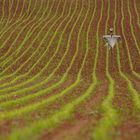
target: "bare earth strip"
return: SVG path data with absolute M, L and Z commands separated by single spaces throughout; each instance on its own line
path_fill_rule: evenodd
M 123 0 L 119 1 L 115 0 L 27 0 L 0 0 L 0 139 L 3 140 L 60 140 L 136 140 L 140 139 L 140 62 L 140 42 L 139 38 L 140 34 L 140 5 L 139 0 Z M 114 28 L 114 33 L 121 35 L 121 40 L 115 46 L 114 50 L 108 50 L 102 37 L 104 34 L 108 34 L 110 26 Z

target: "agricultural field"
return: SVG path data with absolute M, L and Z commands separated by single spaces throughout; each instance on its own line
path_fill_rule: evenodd
M 140 0 L 125 0 L 0 0 L 0 140 L 140 140 Z M 103 39 L 103 35 L 108 34 L 111 26 L 114 30 L 114 34 L 120 35 L 121 39 L 111 51 L 107 48 Z

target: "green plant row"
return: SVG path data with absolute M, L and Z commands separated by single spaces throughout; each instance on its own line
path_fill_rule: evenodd
M 51 97 L 55 99 L 56 99 L 56 98 L 65 94 L 69 92 L 68 91 L 72 90 L 74 88 L 79 85 L 79 84 L 81 80 L 81 71 L 83 70 L 78 71 L 80 72 L 77 77 L 77 80 L 70 86 L 60 93 L 55 96 Z M 37 104 L 37 103 L 33 105 L 30 106 L 32 107 L 26 106 L 28 107 L 23 107 L 23 109 L 19 109 L 19 111 L 20 112 L 22 112 L 22 110 L 27 112 L 28 110 L 32 111 L 35 105 L 36 107 L 34 108 L 37 108 L 37 106 L 40 107 L 40 103 L 42 104 L 44 102 L 46 103 L 47 100 L 45 100 L 41 102 Z M 79 40 L 81 39 L 79 38 L 83 27 L 84 23 L 85 22 L 87 17 L 88 17 L 88 13 L 85 17 L 84 21 L 83 21 L 79 30 L 78 34 L 77 45 L 75 46 L 79 47 L 79 43 L 78 39 Z M 74 61 L 78 53 L 79 49 L 77 47 L 76 51 L 77 50 L 75 54 L 74 55 L 73 59 L 72 59 L 70 67 L 68 68 L 67 72 L 68 74 L 68 70 L 69 72 L 71 65 L 72 67 L 72 64 Z M 82 12 L 83 6 L 82 7 L 82 8 L 80 12 L 76 22 L 75 23 L 73 27 L 77 25 L 76 24 L 78 23 L 78 21 L 80 18 Z M 82 69 L 85 62 L 85 58 L 84 61 L 82 63 L 81 69 Z M 12 114 L 16 114 L 16 112 L 18 112 L 17 110 L 13 111 L 15 113 L 10 113 Z M 15 116 L 13 115 L 12 115 L 8 114 L 10 115 L 5 115 L 8 116 Z M 74 30 L 74 27 L 72 31 L 71 34 Z M 87 57 L 87 52 L 85 56 Z M 2 114 L 6 114 L 8 113 L 4 113 Z M 36 96 L 36 95 L 37 94 L 33 95 Z M 29 108 L 33 107 L 32 108 L 32 109 Z M 21 113 L 19 113 L 17 113 L 19 114 Z M 89 10 L 88 11 L 89 13 Z M 26 108 L 28 109 L 25 109 Z
M 133 39 L 137 50 L 140 56 L 140 50 L 136 36 L 134 32 L 134 30 L 132 20 L 132 15 L 130 9 L 130 1 L 128 0 L 128 5 L 127 6 L 129 15 L 130 19 L 129 17 L 130 21 L 130 28 Z M 140 74 L 136 72 L 134 70 L 132 71 L 135 76 L 140 79 Z M 139 21 L 139 16 L 138 18 L 138 22 L 137 20 L 138 24 L 138 26 L 140 22 Z M 136 12 L 137 17 L 138 15 L 137 10 Z M 136 7 L 134 7 L 135 11 L 136 9 Z M 135 5 L 136 6 L 136 2 Z
M 36 76 L 32 77 L 33 78 L 25 81 L 22 82 L 24 83 L 20 83 L 20 84 L 15 86 L 15 88 L 13 85 L 12 89 L 17 89 L 17 87 L 22 87 L 20 86 L 24 87 L 22 86 L 28 84 L 33 81 L 37 78 L 41 76 L 40 75 L 42 71 L 46 69 L 49 64 L 50 61 L 48 62 L 47 63 L 44 68 L 40 71 L 41 72 L 37 74 Z M 18 78 L 28 77 L 28 75 L 29 75 L 31 71 L 34 67 L 36 64 L 37 63 L 38 63 L 42 60 L 41 59 L 45 54 L 48 49 L 44 52 L 44 53 L 41 58 L 39 58 L 37 62 L 33 65 L 28 72 L 24 74 L 19 76 L 20 77 L 16 77 L 13 81 L 14 82 L 18 80 L 20 79 Z M 57 32 L 59 28 L 62 24 L 68 17 L 67 15 L 64 19 L 63 21 L 62 19 L 62 21 L 55 32 L 52 39 L 50 40 L 49 45 L 50 46 L 53 41 L 53 39 L 55 36 L 55 35 Z M 59 41 L 58 45 L 60 45 L 60 44 L 62 40 L 62 34 L 60 38 L 61 38 Z M 53 55 L 50 60 L 51 60 L 53 60 L 51 59 L 55 56 Z M 58 48 L 57 48 L 55 52 L 57 52 Z M 10 86 L 9 89 L 11 90 Z M 51 31 L 51 30 L 52 29 L 48 30 Z M 41 46 L 42 45 L 38 46 L 41 47 Z M 45 36 L 46 37 L 48 34 Z M 43 40 L 42 41 L 43 43 Z M 36 51 L 37 53 L 37 50 Z M 8 91 L 8 88 L 7 89 Z
M 15 30 L 16 32 L 16 29 L 20 27 L 22 24 L 27 22 L 28 24 L 28 22 L 34 20 L 36 18 L 36 14 L 32 20 L 30 20 L 31 16 L 34 12 L 35 11 L 35 7 L 34 7 L 32 12 L 29 14 L 28 18 L 24 19 L 22 22 L 22 20 L 18 20 L 16 21 L 12 24 L 7 27 L 3 28 L 3 31 L 2 29 L 0 37 L 1 39 L 3 35 L 4 36 L 7 32 L 8 34 L 8 30 L 10 32 L 10 36 Z M 5 46 L 4 45 L 8 39 L 7 39 L 5 40 L 4 41 L 4 42 L 2 46 L 4 46 L 2 47 L 0 48 L 3 48 Z M 38 1 L 35 1 L 35 5 L 36 3 Z M 30 2 L 29 5 L 31 5 Z M 1 57 L 0 61 L 2 59 Z M 4 57 L 3 55 L 2 57 Z M 9 37 L 9 34 L 8 35 Z
M 43 27 L 40 31 L 39 34 L 41 34 L 41 32 L 44 28 L 45 27 L 49 24 L 47 23 L 51 23 L 49 22 L 53 21 L 53 25 L 57 22 L 55 22 L 52 20 L 52 18 L 55 19 L 54 17 L 57 15 L 55 13 L 54 16 L 52 16 L 49 20 Z M 9 81 L 6 83 L 1 85 L 1 87 L 4 86 L 9 85 L 13 82 L 17 81 L 19 77 L 15 77 L 10 83 Z M 2 77 L 2 79 L 6 78 L 7 77 L 13 77 L 16 75 L 14 74 L 18 72 L 17 71 L 13 73 L 12 74 L 5 77 Z M 27 39 L 26 37 L 25 41 L 22 42 L 25 42 L 21 45 L 22 47 Z M 51 15 L 51 11 L 49 11 L 49 17 Z M 48 18 L 45 18 L 46 21 Z M 28 52 L 28 49 L 25 51 Z M 33 32 L 29 33 L 31 32 L 28 33 L 30 34 Z M 23 66 L 23 65 L 24 64 L 20 65 Z M 57 14 L 57 9 L 56 12 Z M 51 28 L 53 27 L 52 25 Z M 23 53 L 22 55 L 24 55 Z M 21 77 L 23 77 L 22 75 Z M 59 4 L 59 3 L 58 2 L 58 4 Z M 51 8 L 52 8 L 52 7 L 51 6 Z M 42 16 L 42 18 L 43 18 L 43 17 Z M 44 20 L 43 19 L 43 21 L 44 21 Z M 38 25 L 38 27 L 39 27 L 39 26 Z M 50 30 L 49 29 L 49 31 L 50 31 Z M 48 35 L 48 32 L 47 33 Z M 37 37 L 38 37 L 38 36 L 37 35 Z M 34 41 L 35 41 L 35 40 L 34 39 Z M 31 47 L 31 46 L 30 45 L 30 47 Z M 40 47 L 40 46 L 39 45 L 39 47 Z M 20 57 L 21 59 L 21 56 Z M 19 60 L 19 57 L 18 58 Z M 21 67 L 20 66 L 20 68 L 21 68 Z
M 136 109 L 139 109 L 140 107 L 140 101 L 138 92 L 136 91 L 132 83 L 126 75 L 121 71 L 120 57 L 119 53 L 120 55 L 119 47 L 117 47 L 117 61 L 119 69 L 120 76 L 125 80 L 126 80 L 128 85 L 128 89 L 132 96 L 133 101 Z M 124 12 L 123 12 L 124 10 L 123 5 L 123 1 L 121 1 L 121 12 L 122 16 L 121 23 L 122 29 L 122 33 L 124 37 L 124 39 L 126 46 L 127 52 L 129 57 L 127 58 L 129 58 L 129 62 L 131 70 L 133 70 L 133 67 L 130 54 L 129 52 L 128 45 L 125 35 L 124 30 L 123 26 L 124 28 Z
M 30 136 L 33 136 L 33 139 L 37 138 L 38 134 L 42 132 L 44 129 L 48 129 L 53 128 L 60 124 L 60 123 L 66 119 L 70 118 L 73 113 L 78 105 L 81 103 L 92 94 L 97 84 L 96 72 L 96 67 L 98 55 L 98 44 L 96 44 L 96 55 L 94 63 L 93 72 L 92 74 L 93 82 L 84 94 L 77 99 L 70 103 L 69 103 L 63 107 L 58 111 L 51 116 L 47 119 L 43 119 L 35 123 L 33 123 L 27 128 L 26 126 L 23 130 L 22 133 L 16 130 L 9 136 L 9 139 L 18 139 L 18 138 L 22 140 L 27 139 L 27 140 L 30 139 Z M 101 16 L 98 24 L 98 28 L 99 30 L 99 24 L 101 21 Z M 97 10 L 96 8 L 95 10 Z M 98 30 L 96 31 L 98 32 Z M 35 134 L 37 135 L 34 135 Z
M 42 13 L 43 6 L 43 2 L 42 2 L 40 7 L 39 8 L 39 9 L 32 20 L 31 20 L 26 24 L 23 22 L 21 23 L 17 26 L 16 25 L 16 29 L 20 29 L 20 30 L 16 37 L 15 38 L 12 42 L 10 48 L 5 54 L 5 55 L 2 56 L 0 60 L 1 60 L 1 67 L 5 68 L 9 62 L 10 62 L 10 65 L 12 65 L 12 61 L 11 63 L 10 59 L 11 61 L 12 55 L 16 56 L 20 51 L 24 45 L 27 39 L 29 39 L 29 38 L 31 35 L 33 31 L 31 30 L 34 29 L 35 31 L 36 27 L 35 29 L 36 26 L 34 25 L 38 25 L 38 28 L 40 24 L 39 24 L 42 19 L 45 19 L 43 18 L 44 14 L 41 15 L 39 19 L 36 19 L 39 17 L 40 13 Z M 25 31 L 28 26 L 29 29 L 24 38 L 25 39 L 21 41 L 21 45 L 19 46 L 18 47 L 13 53 L 10 52 L 12 47 L 14 47 L 14 44 L 18 41 L 20 37 Z M 11 31 L 9 37 L 8 35 L 8 39 L 5 39 L 5 41 L 2 46 L 4 46 L 11 37 L 12 36 L 13 36 L 16 31 L 15 29 Z M 3 76 L 2 74 L 7 70 L 5 69 L 4 70 L 0 75 Z M 46 9 L 45 13 L 49 12 L 48 11 L 47 6 Z M 23 25 L 21 24 L 23 23 Z
M 61 83 L 62 85 L 62 81 L 63 83 L 65 79 L 66 80 L 67 75 L 72 66 L 72 64 L 74 61 L 77 55 L 78 51 L 79 50 L 77 50 L 74 56 L 72 61 L 71 62 L 70 66 L 67 71 L 65 75 L 64 73 L 64 75 L 59 83 L 60 84 Z M 52 87 L 54 87 L 58 86 L 58 84 L 56 84 L 51 87 L 48 87 L 50 88 L 45 90 L 42 92 L 38 93 L 38 96 L 42 95 L 40 94 L 45 94 L 45 92 L 50 91 L 51 88 L 52 90 Z M 78 22 L 77 23 L 78 20 L 78 18 L 74 25 L 70 33 L 70 36 L 72 35 L 72 32 L 74 32 L 74 28 Z M 69 39 L 68 43 L 67 46 L 68 44 L 67 49 L 71 46 L 69 46 L 70 42 L 70 37 Z M 21 92 L 22 94 L 21 90 L 17 93 L 16 91 L 16 95 L 20 94 Z M 29 96 L 25 98 L 22 100 L 27 99 L 28 99 L 32 96 Z M 37 92 L 36 95 L 33 97 L 37 97 Z M 6 97 L 11 96 L 10 94 Z M 12 101 L 11 103 L 13 103 Z M 68 51 L 67 50 L 67 52 L 68 52 Z M 65 53 L 65 55 L 66 55 L 66 54 Z M 13 93 L 13 95 L 14 95 L 14 94 Z M 3 98 L 3 97 L 2 96 L 2 98 Z
M 108 80 L 109 84 L 108 90 L 108 94 L 105 98 L 102 104 L 101 103 L 101 108 L 103 111 L 103 117 L 101 119 L 98 123 L 94 130 L 92 137 L 93 137 L 93 140 L 108 140 L 112 139 L 112 137 L 111 133 L 114 127 L 115 126 L 117 125 L 119 120 L 117 112 L 113 106 L 112 104 L 115 94 L 115 83 L 109 72 L 108 68 L 109 66 L 108 62 L 109 60 L 109 56 L 108 51 L 110 50 L 106 49 L 106 76 Z M 105 30 L 107 34 L 107 27 L 109 19 L 110 7 L 110 2 L 111 4 L 110 0 L 108 2 L 107 18 L 106 21 L 106 28 Z M 113 26 L 115 26 L 112 28 L 115 28 L 116 16 L 116 0 L 115 3 L 115 11 L 114 9 L 115 17 L 114 22 Z
M 71 36 L 74 31 L 74 29 L 76 25 L 79 18 L 78 18 L 74 24 L 71 31 L 70 30 L 70 35 L 68 36 L 70 36 L 68 40 L 67 46 L 66 47 L 67 49 L 65 53 L 64 54 L 63 58 L 60 62 L 60 65 L 67 54 L 69 50 L 70 44 L 69 46 L 70 42 Z M 30 88 L 26 88 L 26 90 L 21 90 L 14 92 L 11 94 L 7 95 L 7 97 L 10 96 L 14 95 L 17 94 L 15 95 L 22 94 L 23 94 L 23 91 L 25 93 L 27 91 L 32 91 L 33 88 L 32 87 Z M 64 73 L 64 76 L 60 79 L 62 79 L 61 82 L 61 84 L 63 80 L 63 83 L 66 79 L 68 73 L 68 69 L 65 75 Z M 46 80 L 45 78 L 45 82 L 49 82 L 47 81 L 51 80 L 52 77 L 54 73 L 54 71 L 51 75 L 51 76 L 49 76 Z M 77 6 L 76 9 L 75 9 L 73 14 L 71 18 L 69 20 L 69 24 L 70 22 L 74 17 L 76 12 Z M 38 85 L 37 88 L 41 86 L 41 84 L 45 84 L 43 83 L 44 81 Z M 73 62 L 76 56 L 75 54 L 73 57 Z M 70 68 L 69 69 L 71 68 L 72 64 L 70 64 Z M 58 64 L 57 69 L 59 66 Z
M 5 60 L 5 58 L 3 58 L 4 60 L 5 61 L 1 64 L 3 68 L 5 63 L 6 64 L 9 62 L 7 61 L 11 62 L 10 63 L 10 65 L 4 69 L 4 70 L 0 75 L 1 75 L 1 79 L 3 79 L 7 77 L 11 77 L 9 75 L 3 76 L 3 75 L 6 71 L 6 70 L 12 66 L 14 62 L 14 65 L 21 57 L 25 55 L 26 52 L 28 52 L 28 51 L 31 47 L 33 45 L 29 45 L 28 49 L 26 49 L 26 51 L 22 52 L 22 55 L 18 56 L 18 54 L 21 50 L 26 42 L 30 37 L 33 33 L 36 28 L 37 30 L 37 27 L 41 27 L 39 25 L 43 22 L 40 22 L 44 19 L 43 16 L 44 14 L 41 16 L 39 21 L 37 20 L 36 22 L 34 21 L 36 16 L 37 19 L 37 16 L 41 10 L 43 5 L 43 2 L 42 5 L 39 9 L 35 17 L 31 20 L 30 21 L 29 23 L 25 24 L 23 28 L 21 29 L 16 38 L 12 43 L 9 50 L 6 52 L 7 54 L 10 53 L 10 54 L 7 58 L 7 55 Z M 20 45 L 16 50 L 17 51 L 14 51 L 13 55 L 18 57 L 16 57 L 16 60 L 12 60 L 12 57 L 13 57 L 11 52 L 9 51 L 13 48 L 12 47 L 14 44 L 18 39 L 22 32 L 24 32 L 24 31 L 28 25 L 30 25 L 30 23 L 33 23 L 32 26 L 30 26 L 30 28 L 27 33 L 24 39 Z M 16 72 L 12 73 L 13 76 L 17 71 L 14 71 Z M 45 17 L 46 21 L 48 19 L 48 15 L 46 19 Z M 45 23 L 48 24 L 48 23 L 49 22 Z M 41 32 L 43 30 L 42 28 Z M 47 12 L 46 10 L 45 13 Z M 50 17 L 50 12 L 49 15 Z M 33 31 L 31 30 L 34 29 Z M 10 61 L 8 61 L 10 60 L 12 61 Z
M 77 55 L 78 51 L 78 48 L 76 52 L 74 55 L 70 65 L 66 72 L 62 77 L 61 80 L 56 83 L 55 83 L 51 86 L 45 89 L 35 93 L 36 94 L 30 94 L 22 98 L 17 99 L 17 100 L 10 101 L 3 103 L 7 106 L 8 104 L 8 107 L 10 103 L 12 105 L 16 105 L 16 104 L 21 102 L 22 103 L 23 103 L 30 100 L 30 99 L 39 97 L 48 93 L 54 89 L 61 86 L 66 80 L 68 75 L 69 70 L 70 70 L 75 59 Z M 64 55 L 65 57 L 68 51 L 70 46 L 69 46 L 72 33 L 74 32 L 74 28 L 78 22 L 79 18 L 78 17 L 76 22 L 75 20 L 75 23 L 71 31 L 70 32 L 69 40 L 66 47 L 67 47 L 67 50 Z M 7 94 L 7 97 L 6 95 L 0 96 L 0 99 L 2 99 L 6 98 L 11 97 L 16 94 L 17 95 L 26 93 L 26 91 L 22 92 L 20 89 L 18 92 L 14 92 L 10 94 Z M 72 16 L 71 17 L 70 19 L 69 17 L 69 21 L 68 23 L 70 23 L 73 18 L 74 18 L 77 7 L 77 5 Z M 66 29 L 68 25 L 67 23 L 62 34 L 63 36 L 63 34 Z M 50 79 L 54 77 L 50 77 L 49 79 Z M 27 91 L 29 91 L 29 90 L 28 88 Z M 44 80 L 47 81 L 47 79 Z M 32 90 L 30 91 L 31 93 L 32 91 Z M 79 45 L 78 43 L 77 46 Z M 58 47 L 59 49 L 59 46 Z
M 5 30 L 8 30 L 6 29 L 10 26 L 8 24 L 14 19 L 11 17 L 13 13 L 12 11 L 11 13 L 11 11 L 13 4 L 13 0 L 11 0 L 11 3 L 10 0 L 8 1 L 10 2 L 8 11 L 9 13 L 5 24 L 4 21 L 4 16 L 5 18 L 4 14 L 4 10 L 5 0 L 3 0 L 2 3 L 2 16 L 0 20 L 0 23 L 3 24 L 4 22 L 4 27 L 2 29 L 0 33 L 0 38 L 2 34 Z M 25 0 L 23 2 L 23 6 L 21 10 L 20 16 L 18 18 L 15 23 L 17 23 L 19 21 L 23 20 L 23 17 L 26 15 L 23 11 L 25 4 Z M 30 2 L 27 10 L 28 11 L 27 14 L 29 12 L 29 8 L 31 4 L 31 0 Z M 16 12 L 15 10 L 14 15 Z M 18 7 L 18 5 L 15 6 Z

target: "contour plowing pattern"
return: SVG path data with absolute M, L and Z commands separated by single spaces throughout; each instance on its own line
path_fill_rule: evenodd
M 28 140 L 32 139 L 45 140 L 127 140 L 136 140 L 140 139 L 140 82 L 140 2 L 137 0 L 134 1 L 130 0 L 0 0 L 0 140 Z M 106 47 L 102 37 L 107 34 L 110 27 L 114 27 L 114 33 L 121 35 L 121 39 L 111 51 Z

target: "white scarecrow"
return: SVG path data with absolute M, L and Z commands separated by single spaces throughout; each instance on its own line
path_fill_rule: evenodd
M 110 31 L 111 35 L 104 35 L 103 38 L 107 44 L 106 44 L 108 48 L 109 46 L 109 50 L 112 48 L 113 49 L 118 39 L 121 39 L 121 36 L 119 35 L 113 35 L 113 28 L 110 28 Z

